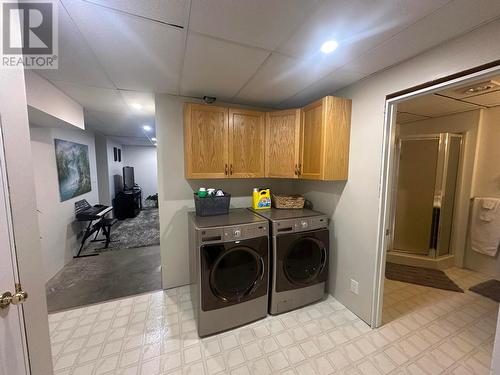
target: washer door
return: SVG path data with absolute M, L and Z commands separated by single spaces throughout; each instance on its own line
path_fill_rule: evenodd
M 312 282 L 316 281 L 318 276 L 326 265 L 327 257 L 327 250 L 324 244 L 316 238 L 310 237 L 301 237 L 292 243 L 288 251 L 283 260 L 283 267 L 285 275 L 290 282 L 301 286 L 308 285 Z
M 232 302 L 239 301 L 245 296 L 249 296 L 254 292 L 258 282 L 263 279 L 265 267 L 263 258 L 251 248 L 244 246 L 237 246 L 229 250 L 222 253 L 215 262 L 210 274 L 210 286 L 215 296 L 216 296 L 224 302 Z
M 268 237 L 260 237 L 251 239 L 232 242 L 207 245 L 201 246 L 201 292 L 202 310 L 207 311 L 227 306 L 266 295 L 268 288 L 268 274 L 269 244 Z
M 276 263 L 275 288 L 277 292 L 296 289 L 326 281 L 328 272 L 329 233 L 327 229 L 322 230 L 297 233 L 278 236 L 276 239 L 276 246 L 275 250 L 276 258 Z

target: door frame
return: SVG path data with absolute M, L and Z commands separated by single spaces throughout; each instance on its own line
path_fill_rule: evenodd
M 461 85 L 500 73 L 499 61 L 484 66 L 475 68 L 459 73 L 425 84 L 420 85 L 391 94 L 386 97 L 384 113 L 382 164 L 380 180 L 380 194 L 377 236 L 377 247 L 375 260 L 374 287 L 372 302 L 371 328 L 379 328 L 382 324 L 383 295 L 384 289 L 384 280 L 387 248 L 390 243 L 392 203 L 391 199 L 395 185 L 394 176 L 396 172 L 396 156 L 397 151 L 396 136 L 396 127 L 397 107 L 398 103 L 424 95 Z

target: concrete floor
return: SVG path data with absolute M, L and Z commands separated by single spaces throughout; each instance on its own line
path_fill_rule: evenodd
M 69 263 L 47 283 L 46 290 L 48 309 L 49 313 L 96 303 L 157 290 L 161 290 L 161 271 L 160 246 L 149 246 L 151 247 L 134 248 L 102 253 L 98 256 L 74 259 Z

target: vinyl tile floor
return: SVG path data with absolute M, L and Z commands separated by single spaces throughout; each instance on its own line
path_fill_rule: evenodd
M 392 374 L 488 374 L 491 358 L 498 307 L 497 303 L 469 292 L 463 294 L 396 282 L 386 281 L 386 323 L 380 329 L 373 330 L 331 296 L 320 302 L 292 312 L 267 318 L 228 332 L 202 339 L 197 336 L 188 286 L 146 294 L 49 315 L 55 375 L 142 374 L 146 375 L 165 374 L 287 374 L 362 374 L 367 375 Z M 457 277 L 469 282 L 477 276 L 455 269 Z

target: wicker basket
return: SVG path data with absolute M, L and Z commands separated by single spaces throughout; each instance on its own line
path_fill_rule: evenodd
M 280 209 L 303 209 L 305 202 L 305 198 L 300 195 L 278 195 L 272 194 L 272 202 L 274 207 Z

